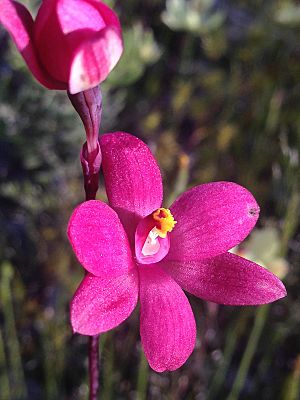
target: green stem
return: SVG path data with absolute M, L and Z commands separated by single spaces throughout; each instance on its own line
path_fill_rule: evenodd
M 114 386 L 114 343 L 112 333 L 107 333 L 106 336 L 104 346 L 103 362 L 104 366 L 103 371 L 103 391 L 102 398 L 106 400 L 110 400 L 114 398 L 113 396 Z
M 173 189 L 168 198 L 166 203 L 168 205 L 172 204 L 177 197 L 186 190 L 188 184 L 190 168 L 190 160 L 188 155 L 184 153 L 179 154 L 178 165 L 178 169 L 175 184 Z
M 11 287 L 12 279 L 13 281 L 14 272 L 12 266 L 8 263 L 3 263 L 1 267 L 2 272 L 1 281 L 1 298 L 3 307 L 4 321 L 4 336 L 7 344 L 9 365 L 10 365 L 11 393 L 13 398 L 27 398 L 27 391 L 22 363 L 20 346 L 17 334 L 16 322 L 15 317 Z
M 283 389 L 282 398 L 284 400 L 295 400 L 299 399 L 300 385 L 300 357 L 298 354 L 293 371 L 290 373 L 287 379 Z
M 245 331 L 250 314 L 243 310 L 237 320 L 233 322 L 227 332 L 226 339 L 224 349 L 224 355 L 223 359 L 218 368 L 214 376 L 210 385 L 210 389 L 207 396 L 207 400 L 216 398 L 222 385 L 225 380 L 227 373 L 229 367 L 233 356 L 236 344 Z
M 145 357 L 142 348 L 140 351 L 140 358 L 138 374 L 137 387 L 137 400 L 146 400 L 147 396 L 147 386 L 148 381 L 149 369 L 147 361 Z
M 290 199 L 288 203 L 282 231 L 281 248 L 281 254 L 283 257 L 287 253 L 289 241 L 296 231 L 299 223 L 300 209 L 300 195 L 298 185 L 297 183 L 292 190 Z
M 247 343 L 246 348 L 244 353 L 236 375 L 235 380 L 233 384 L 232 389 L 226 400 L 237 400 L 244 386 L 247 375 L 257 347 L 258 342 L 260 338 L 266 321 L 269 313 L 270 308 L 270 304 L 261 306 L 257 309 L 254 321 L 254 324 Z
M 45 321 L 45 326 L 43 334 L 43 338 L 42 342 L 43 348 L 43 360 L 45 379 L 45 399 L 48 400 L 58 398 L 58 390 L 56 377 L 57 375 L 57 369 L 59 369 L 59 365 L 56 362 L 56 358 L 58 354 L 56 350 L 53 338 L 55 337 L 51 328 L 52 321 Z
M 220 366 L 217 370 L 211 383 L 210 391 L 209 391 L 207 399 L 208 400 L 215 398 L 215 396 L 219 391 L 225 379 L 227 371 L 231 362 L 232 358 L 234 352 L 238 337 L 236 333 L 233 331 L 232 333 L 227 336 L 227 338 L 224 353 L 224 358 L 221 365 Z
M 1 330 L 0 331 L 0 378 L 1 398 L 4 400 L 9 400 L 11 399 L 10 392 L 9 380 L 8 373 L 7 374 L 8 369 L 6 357 L 5 353 L 3 337 Z

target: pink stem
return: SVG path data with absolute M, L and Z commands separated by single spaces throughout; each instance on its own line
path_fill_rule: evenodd
M 99 384 L 99 335 L 95 336 L 91 336 L 89 339 L 89 388 L 90 386 L 89 400 L 98 400 Z
M 76 111 L 77 111 L 84 125 L 86 133 L 86 141 L 82 148 L 80 156 L 83 170 L 84 181 L 84 185 L 86 196 L 86 200 L 90 200 L 95 199 L 96 193 L 98 189 L 99 173 L 101 162 L 101 151 L 98 140 L 98 137 L 101 120 L 102 110 L 102 98 L 99 86 L 76 94 L 68 94 L 69 98 Z

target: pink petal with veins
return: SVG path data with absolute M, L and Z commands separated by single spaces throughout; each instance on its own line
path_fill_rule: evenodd
M 44 86 L 50 89 L 66 89 L 67 87 L 66 83 L 60 82 L 48 73 L 40 63 L 37 53 L 37 50 L 35 46 L 33 36 L 34 22 L 28 10 L 20 3 L 8 0 L 0 0 L 0 21 L 11 35 L 17 47 L 35 78 Z
M 72 62 L 69 81 L 69 89 L 72 94 L 95 86 L 100 82 L 106 79 L 108 75 L 118 62 L 123 51 L 123 43 L 120 23 L 115 13 L 103 3 L 99 1 L 88 0 L 94 6 L 102 17 L 105 25 L 97 34 L 83 41 L 81 46 L 77 50 Z
M 129 273 L 118 277 L 110 278 L 96 277 L 90 274 L 85 277 L 74 295 L 71 305 L 71 322 L 73 331 L 85 335 L 95 335 L 112 329 L 124 321 L 132 312 L 136 306 L 138 295 L 138 282 L 136 268 Z
M 99 34 L 88 40 L 85 40 L 74 56 L 71 67 L 69 81 L 69 89 L 70 93 L 77 93 L 88 89 L 94 87 L 99 83 L 106 79 L 111 70 L 113 69 L 119 60 L 123 50 L 122 40 L 117 31 L 109 27 L 107 27 L 100 32 Z
M 258 305 L 273 302 L 287 295 L 284 285 L 277 277 L 267 270 L 253 262 L 247 260 L 231 253 L 225 253 L 210 259 L 198 261 L 167 261 L 163 260 L 160 264 L 166 272 L 170 274 L 183 289 L 205 300 L 228 305 Z
M 101 201 L 91 200 L 83 203 L 75 209 L 70 219 L 68 230 L 68 235 L 74 251 L 79 261 L 87 271 L 95 275 L 108 278 L 125 274 L 130 270 L 135 267 L 132 257 L 131 251 L 125 231 L 116 213 L 107 205 Z
M 251 193 L 241 186 L 230 182 L 214 182 L 197 186 L 181 195 L 173 204 L 170 209 L 177 223 L 176 228 L 171 235 L 171 242 L 168 260 L 188 261 L 209 258 L 225 252 L 241 242 L 248 235 L 255 225 L 259 215 L 259 207 Z
M 100 138 L 100 144 L 102 152 L 102 165 L 108 199 L 111 206 L 119 215 L 131 242 L 134 243 L 135 230 L 138 223 L 141 218 L 145 217 L 160 207 L 162 202 L 162 182 L 159 168 L 152 154 L 147 146 L 139 139 L 129 134 L 122 132 L 117 132 L 104 135 Z
M 157 372 L 172 371 L 182 366 L 194 349 L 196 336 L 196 328 L 195 321 L 191 307 L 185 295 L 179 286 L 175 281 L 156 265 L 142 266 L 139 268 L 140 280 L 140 325 L 141 339 L 145 354 L 151 367 Z

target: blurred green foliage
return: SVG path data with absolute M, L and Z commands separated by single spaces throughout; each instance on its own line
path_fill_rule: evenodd
M 122 60 L 103 86 L 104 110 L 101 132 L 125 130 L 145 140 L 158 158 L 165 182 L 165 197 L 169 203 L 187 187 L 212 180 L 231 180 L 246 186 L 256 197 L 261 207 L 260 226 L 271 225 L 277 229 L 281 243 L 280 255 L 287 258 L 290 268 L 285 280 L 289 297 L 267 308 L 221 307 L 191 298 L 198 325 L 198 342 L 193 355 L 179 371 L 159 375 L 149 370 L 141 353 L 138 332 L 138 312 L 116 330 L 101 337 L 103 399 L 227 399 L 274 399 L 293 400 L 299 398 L 300 308 L 299 156 L 300 144 L 300 10 L 297 0 L 152 0 L 123 2 L 110 0 L 119 15 L 124 29 L 125 52 Z M 68 320 L 68 303 L 82 276 L 82 270 L 74 258 L 66 239 L 66 225 L 72 208 L 84 199 L 78 153 L 84 139 L 83 128 L 65 93 L 47 91 L 34 81 L 4 30 L 0 29 L 0 274 L 1 279 L 0 360 L 1 400 L 87 399 L 86 338 L 72 334 Z M 105 199 L 103 184 L 98 197 Z M 28 0 L 33 10 L 39 2 Z

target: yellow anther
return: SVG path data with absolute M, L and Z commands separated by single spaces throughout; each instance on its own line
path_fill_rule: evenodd
M 175 221 L 169 209 L 161 208 L 160 208 L 155 211 L 154 211 L 152 215 L 155 222 L 155 230 L 158 236 L 164 239 L 167 235 L 167 233 L 172 231 L 177 221 Z

